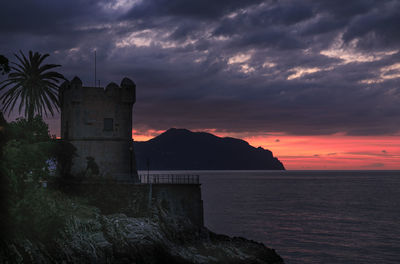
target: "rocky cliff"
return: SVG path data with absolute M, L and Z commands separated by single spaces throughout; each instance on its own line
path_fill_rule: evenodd
M 284 166 L 278 159 L 273 156 L 272 152 L 261 147 L 257 148 L 253 147 L 243 140 L 232 138 L 223 138 L 204 132 L 194 132 L 184 129 L 178 129 L 172 128 L 160 135 L 146 142 L 135 142 L 134 146 L 137 160 L 137 166 L 139 170 L 146 170 L 149 160 L 150 169 L 153 170 L 285 170 Z
M 148 217 L 136 218 L 122 214 L 102 215 L 98 208 L 88 207 L 79 209 L 84 212 L 68 219 L 63 229 L 59 231 L 54 241 L 47 245 L 24 238 L 15 239 L 2 247 L 0 251 L 0 263 L 7 263 L 283 263 L 282 259 L 272 250 L 259 243 L 241 238 L 232 238 L 222 235 L 218 235 L 204 228 L 199 228 L 193 225 L 186 219 L 170 216 L 159 203 L 152 211 L 152 215 Z

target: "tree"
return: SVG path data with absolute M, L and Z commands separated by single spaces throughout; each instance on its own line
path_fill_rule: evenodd
M 4 253 L 7 251 L 9 240 L 24 238 L 44 244 L 53 242 L 55 237 L 64 225 L 67 218 L 71 216 L 70 212 L 76 212 L 75 204 L 60 193 L 50 188 L 38 188 L 41 180 L 55 180 L 50 172 L 55 170 L 50 161 L 56 159 L 61 155 L 63 161 L 68 161 L 72 159 L 71 150 L 65 149 L 74 145 L 68 142 L 59 146 L 59 141 L 50 137 L 47 125 L 40 116 L 35 116 L 30 124 L 26 119 L 20 118 L 8 124 L 0 111 L 0 238 L 0 262 L 5 259 L 12 263 L 20 261 L 20 255 Z M 6 251 L 2 251 L 4 247 Z
M 73 144 L 66 140 L 61 139 L 57 139 L 53 145 L 52 154 L 57 165 L 57 169 L 59 176 L 60 176 L 65 179 L 71 177 L 71 168 L 73 163 L 73 159 L 76 155 L 77 156 L 75 147 Z
M 36 116 L 31 122 L 19 117 L 16 121 L 4 125 L 7 133 L 7 141 L 2 151 L 3 156 L 2 165 L 9 181 L 10 191 L 15 197 L 22 197 L 27 184 L 37 185 L 40 180 L 48 178 L 50 169 L 48 161 L 52 158 L 54 141 L 49 137 L 47 125 L 40 116 Z
M 0 73 L 3 75 L 9 72 L 10 70 L 9 66 L 9 62 L 8 60 L 5 56 L 1 55 L 0 56 Z
M 6 144 L 8 136 L 6 130 L 7 123 L 3 116 L 2 112 L 0 110 L 0 216 L 1 214 L 0 221 L 0 237 L 8 237 L 10 221 L 9 220 L 9 194 L 8 187 L 9 183 L 4 165 L 3 148 Z M 4 246 L 1 243 L 0 246 Z
M 29 51 L 28 59 L 20 50 L 20 54 L 14 54 L 18 61 L 18 63 L 12 63 L 10 72 L 6 80 L 0 83 L 0 91 L 10 88 L 0 97 L 0 100 L 3 105 L 3 112 L 7 111 L 11 112 L 19 99 L 19 114 L 24 107 L 24 114 L 27 118 L 29 123 L 33 120 L 35 113 L 41 115 L 42 117 L 43 111 L 47 117 L 48 111 L 54 116 L 54 107 L 58 112 L 59 108 L 58 93 L 58 84 L 60 81 L 65 79 L 63 75 L 57 72 L 50 70 L 62 66 L 55 64 L 42 64 L 49 54 L 42 55 L 41 53 Z

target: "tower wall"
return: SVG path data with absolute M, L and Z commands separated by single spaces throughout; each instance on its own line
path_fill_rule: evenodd
M 136 86 L 131 80 L 124 78 L 120 86 L 114 83 L 110 83 L 105 89 L 98 87 L 83 87 L 80 79 L 76 77 L 71 82 L 67 81 L 60 87 L 61 119 L 61 137 L 68 140 L 76 147 L 78 156 L 73 159 L 72 173 L 77 174 L 87 169 L 87 157 L 93 157 L 99 167 L 101 175 L 108 175 L 120 179 L 129 179 L 133 176 L 134 180 L 137 180 L 137 173 L 132 138 L 132 108 L 136 98 L 135 93 Z

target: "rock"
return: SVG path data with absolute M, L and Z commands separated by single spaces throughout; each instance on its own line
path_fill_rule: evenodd
M 204 132 L 193 132 L 186 129 L 180 129 L 172 128 L 154 138 L 144 142 L 134 142 L 134 145 L 138 170 L 147 170 L 149 165 L 151 170 L 285 170 L 284 165 L 275 157 L 271 151 L 258 147 L 257 149 L 244 140 L 227 137 L 223 138 Z
M 151 263 L 257 263 L 283 263 L 281 257 L 272 250 L 259 243 L 241 238 L 232 238 L 214 233 L 205 228 L 200 229 L 192 224 L 186 219 L 171 216 L 158 205 L 153 208 L 153 215 L 148 218 L 139 218 L 129 217 L 124 214 L 102 215 L 97 211 L 89 218 L 71 217 L 52 245 L 46 247 L 39 243 L 27 240 L 14 241 L 0 252 L 0 261 L 9 260 L 9 263 Z

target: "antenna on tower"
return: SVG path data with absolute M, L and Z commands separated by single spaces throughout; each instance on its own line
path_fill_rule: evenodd
M 97 72 L 96 65 L 96 49 L 94 52 L 94 59 L 95 63 L 94 72 L 94 86 L 97 87 L 96 85 L 97 75 L 96 77 Z

